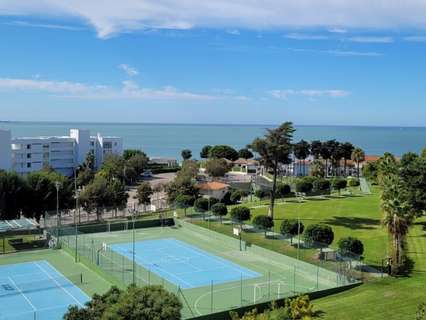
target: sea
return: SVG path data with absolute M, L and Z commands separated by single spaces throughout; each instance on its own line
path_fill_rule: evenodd
M 68 135 L 70 128 L 89 129 L 94 136 L 98 132 L 105 136 L 118 136 L 123 138 L 124 149 L 132 148 L 141 149 L 151 157 L 172 157 L 180 160 L 182 149 L 191 149 L 194 158 L 199 158 L 199 152 L 204 145 L 226 144 L 238 149 L 244 147 L 256 138 L 265 134 L 267 128 L 273 128 L 277 126 L 271 125 L 187 124 L 122 123 L 57 122 L 11 122 L 5 121 L 0 123 L 0 129 L 10 129 L 13 137 L 52 136 L 59 136 Z M 294 135 L 294 142 L 303 139 L 309 141 L 335 139 L 342 142 L 350 142 L 364 150 L 369 155 L 381 155 L 385 152 L 390 152 L 397 156 L 401 155 L 407 152 L 420 152 L 426 145 L 426 127 L 390 127 L 356 126 L 295 125 L 296 131 Z

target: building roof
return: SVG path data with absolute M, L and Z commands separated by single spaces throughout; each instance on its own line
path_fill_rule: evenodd
M 12 220 L 0 220 L 0 233 L 4 233 L 9 232 L 16 231 L 31 230 L 36 229 L 40 226 L 38 224 L 35 220 L 23 218 L 22 219 Z
M 197 185 L 200 190 L 220 190 L 230 187 L 228 186 L 230 185 L 219 182 L 214 181 L 212 182 L 201 183 Z
M 234 164 L 245 165 L 257 165 L 258 163 L 259 162 L 253 159 L 248 159 L 240 158 L 238 159 L 233 162 Z
M 372 155 L 366 155 L 365 158 L 364 162 L 374 162 L 379 160 L 380 158 L 380 156 Z

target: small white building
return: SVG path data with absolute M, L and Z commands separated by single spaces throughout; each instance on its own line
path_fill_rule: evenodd
M 173 168 L 178 166 L 178 162 L 177 159 L 173 158 L 161 157 L 153 157 L 149 159 L 149 164 L 162 166 L 173 167 Z
M 222 200 L 225 195 L 228 192 L 230 185 L 219 182 L 214 181 L 212 182 L 199 183 L 197 186 L 199 188 L 199 192 L 201 195 L 213 198 L 220 200 Z
M 0 168 L 15 171 L 20 174 L 26 174 L 30 172 L 41 170 L 45 167 L 49 167 L 65 175 L 69 176 L 73 175 L 75 169 L 84 162 L 88 153 L 93 152 L 95 159 L 95 168 L 99 168 L 102 163 L 105 156 L 109 154 L 122 154 L 122 139 L 118 137 L 104 137 L 99 134 L 96 136 L 90 136 L 90 130 L 70 129 L 70 136 L 34 137 L 29 137 L 11 138 L 10 131 L 0 130 Z

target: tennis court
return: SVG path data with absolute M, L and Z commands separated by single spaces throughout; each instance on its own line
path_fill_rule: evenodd
M 342 286 L 352 283 L 343 270 L 329 270 L 322 267 L 321 262 L 314 265 L 254 245 L 248 246 L 243 245 L 241 251 L 239 239 L 226 236 L 181 220 L 176 220 L 176 225 L 171 226 L 131 229 L 132 223 L 97 226 L 95 233 L 92 226 L 82 226 L 77 230 L 73 227 L 61 229 L 61 243 L 63 248 L 99 267 L 102 271 L 127 285 L 133 283 L 140 285 L 160 285 L 180 298 L 183 305 L 182 314 L 185 319 L 207 314 L 278 299 L 303 293 L 325 290 Z M 133 266 L 133 244 L 135 262 Z
M 63 315 L 70 305 L 75 305 L 82 306 L 90 299 L 85 293 L 72 282 L 82 281 L 81 274 L 73 276 L 71 279 L 65 277 L 48 262 L 44 260 L 21 263 L 4 265 L 0 265 L 0 319 L 5 320 L 54 320 L 61 319 Z
M 162 239 L 148 240 L 135 242 L 135 261 L 140 265 L 150 270 L 159 276 L 176 285 L 184 289 L 194 288 L 208 285 L 225 283 L 231 281 L 236 281 L 259 277 L 261 277 L 261 274 L 240 266 L 228 260 L 209 253 L 196 247 L 179 240 L 172 238 L 164 238 Z M 131 259 L 133 255 L 133 243 L 122 243 L 110 245 L 112 250 Z

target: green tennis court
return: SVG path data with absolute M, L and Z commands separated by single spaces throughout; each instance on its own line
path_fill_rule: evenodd
M 153 284 L 163 285 L 166 289 L 177 294 L 184 305 L 183 316 L 187 318 L 277 299 L 298 294 L 334 288 L 352 283 L 344 274 L 325 269 L 318 265 L 313 265 L 255 246 L 244 248 L 241 252 L 239 240 L 199 227 L 188 222 L 178 220 L 175 226 L 146 228 L 132 230 L 131 222 L 118 227 L 109 224 L 105 229 L 114 231 L 98 232 L 80 227 L 77 233 L 73 227 L 65 228 L 61 231 L 61 243 L 70 251 L 75 252 L 124 284 L 135 282 L 140 285 Z M 137 247 L 147 241 L 171 239 L 206 254 L 253 273 L 253 277 L 235 277 L 226 278 L 226 270 L 218 277 L 227 281 L 221 281 L 205 272 L 197 286 L 185 286 L 167 276 L 150 265 L 149 257 L 144 257 Z M 180 269 L 181 273 L 190 272 L 194 264 L 202 264 L 203 254 L 197 257 L 191 256 L 192 265 L 187 265 L 188 270 Z M 155 256 L 156 261 L 170 261 L 170 252 L 166 253 L 157 252 Z M 135 263 L 133 264 L 132 245 L 134 241 L 136 250 Z M 185 264 L 180 264 L 179 268 L 185 268 Z M 125 251 L 116 250 L 125 247 Z M 174 260 L 183 258 L 174 256 Z M 196 281 L 189 276 L 189 280 Z

